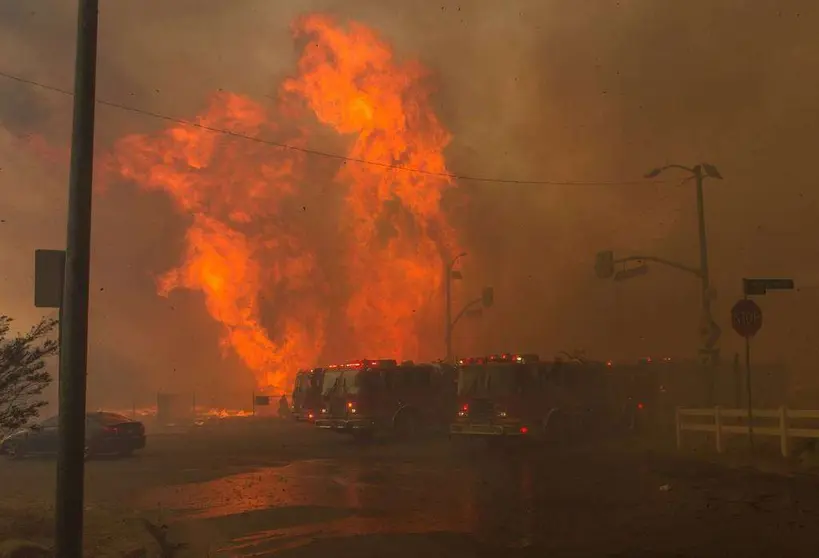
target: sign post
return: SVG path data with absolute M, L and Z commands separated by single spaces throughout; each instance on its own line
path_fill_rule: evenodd
M 751 373 L 750 339 L 758 333 L 763 324 L 763 316 L 760 307 L 748 296 L 765 295 L 770 290 L 794 290 L 794 281 L 790 279 L 755 278 L 751 279 L 743 278 L 743 297 L 731 309 L 732 325 L 735 331 L 745 339 L 745 360 L 749 442 L 752 452 L 754 448 L 752 395 Z
M 762 311 L 756 303 L 746 297 L 738 302 L 733 306 L 731 311 L 732 325 L 735 331 L 745 339 L 745 354 L 746 384 L 748 419 L 748 431 L 749 441 L 752 451 L 754 447 L 753 424 L 752 395 L 751 370 L 750 359 L 750 339 L 758 333 L 762 326 Z

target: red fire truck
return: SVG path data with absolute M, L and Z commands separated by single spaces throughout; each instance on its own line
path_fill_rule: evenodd
M 567 362 L 559 360 L 544 362 L 535 354 L 503 354 L 459 360 L 457 389 L 458 409 L 456 418 L 450 425 L 450 437 L 503 437 L 545 439 L 593 431 L 601 427 L 603 416 L 611 407 L 606 381 L 607 368 L 604 363 Z
M 444 428 L 455 402 L 455 376 L 454 367 L 439 363 L 417 364 L 410 361 L 399 364 L 394 360 L 378 360 L 364 359 L 326 369 L 324 376 L 323 399 L 324 407 L 314 423 L 320 428 L 350 435 L 364 439 L 380 433 L 391 433 L 407 439 L 427 429 Z
M 299 370 L 296 376 L 291 401 L 292 401 L 291 410 L 292 416 L 298 421 L 308 421 L 312 422 L 318 415 L 322 405 L 322 387 L 325 368 L 314 368 L 310 369 Z

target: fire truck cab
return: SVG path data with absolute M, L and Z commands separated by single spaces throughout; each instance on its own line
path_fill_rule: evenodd
M 294 384 L 294 388 L 291 399 L 292 403 L 291 409 L 293 418 L 298 421 L 305 421 L 312 422 L 317 417 L 322 406 L 322 388 L 324 373 L 324 368 L 301 369 L 297 373 Z
M 365 359 L 330 368 L 325 371 L 323 397 L 324 405 L 314 424 L 320 428 L 361 438 L 367 438 L 379 433 L 389 433 L 408 438 L 423 430 L 446 425 L 448 412 L 454 406 L 455 388 L 454 367 L 441 364 L 417 364 L 410 361 L 399 364 L 394 360 L 373 360 Z
M 589 428 L 598 415 L 595 411 L 603 408 L 607 396 L 604 379 L 605 364 L 556 361 L 543 362 L 534 354 L 502 354 L 460 360 L 458 368 L 457 397 L 458 403 L 457 413 L 450 425 L 450 437 L 478 437 L 551 438 L 568 434 L 579 428 Z

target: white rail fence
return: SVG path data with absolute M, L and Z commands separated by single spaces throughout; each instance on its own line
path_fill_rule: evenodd
M 712 408 L 686 408 L 678 407 L 676 411 L 676 436 L 677 448 L 681 450 L 683 443 L 683 432 L 688 431 L 714 433 L 716 450 L 720 453 L 724 450 L 725 437 L 729 435 L 749 435 L 748 409 L 728 409 L 717 406 Z M 809 419 L 819 420 L 819 410 L 793 410 L 783 406 L 776 410 L 766 409 L 752 409 L 753 437 L 779 437 L 781 454 L 785 457 L 790 456 L 790 439 L 807 438 L 819 439 L 819 427 L 812 428 L 805 424 L 801 426 L 795 423 Z M 725 419 L 743 419 L 746 424 L 725 424 Z M 690 419 L 699 417 L 700 421 Z M 709 420 L 703 421 L 703 416 Z

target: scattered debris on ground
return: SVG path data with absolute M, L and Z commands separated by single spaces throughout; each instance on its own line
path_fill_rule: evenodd
M 146 528 L 145 524 L 138 518 L 113 510 L 104 510 L 93 508 L 85 512 L 85 546 L 87 555 L 97 558 L 146 558 L 155 556 L 163 558 L 179 558 L 176 554 L 164 553 L 158 540 Z M 53 506 L 25 504 L 12 505 L 5 502 L 0 507 L 0 558 L 40 558 L 51 557 L 54 540 Z

